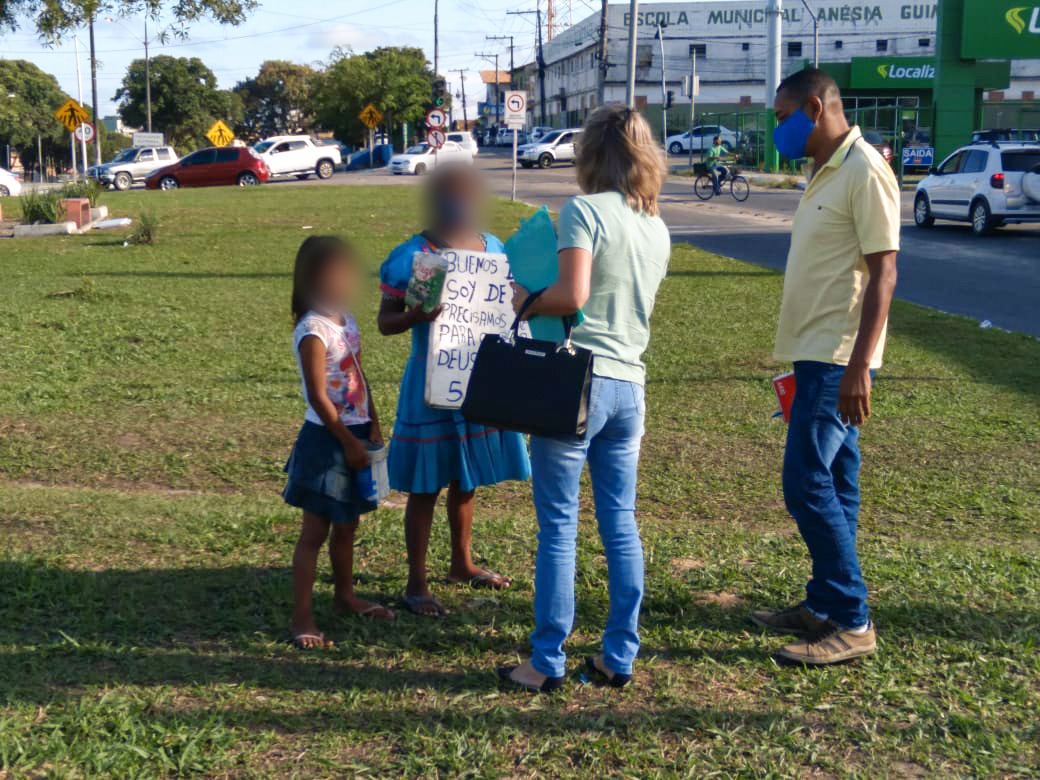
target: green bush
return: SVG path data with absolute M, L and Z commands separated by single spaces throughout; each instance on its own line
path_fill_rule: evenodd
M 105 188 L 96 180 L 90 178 L 66 183 L 61 190 L 61 198 L 85 198 L 89 199 L 91 207 L 96 207 L 99 197 Z
M 54 224 L 58 222 L 61 216 L 61 209 L 60 202 L 62 195 L 57 191 L 26 191 L 21 197 L 22 223 L 27 225 L 38 224 Z
M 142 212 L 139 216 L 135 227 L 128 239 L 128 243 L 136 245 L 151 245 L 156 243 L 159 226 L 159 221 L 154 212 Z

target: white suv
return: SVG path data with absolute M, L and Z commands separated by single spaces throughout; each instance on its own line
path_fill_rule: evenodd
M 334 174 L 336 167 L 342 163 L 341 152 L 337 146 L 317 144 L 311 136 L 303 135 L 283 135 L 270 137 L 256 144 L 253 148 L 254 152 L 265 162 L 272 176 L 279 177 L 294 176 L 299 179 L 305 179 L 315 173 L 319 179 L 328 179 Z
M 575 155 L 575 143 L 582 132 L 581 128 L 568 129 L 552 131 L 535 143 L 524 145 L 518 152 L 518 157 L 521 165 L 525 168 L 531 168 L 537 165 L 541 168 L 550 168 L 555 162 L 573 162 Z
M 917 187 L 914 205 L 915 224 L 922 228 L 931 227 L 937 218 L 969 222 L 974 233 L 980 236 L 1009 222 L 1040 222 L 1040 145 L 1017 142 L 975 143 L 957 150 L 930 173 Z

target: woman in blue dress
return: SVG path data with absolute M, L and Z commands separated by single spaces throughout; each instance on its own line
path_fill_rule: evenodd
M 427 183 L 428 229 L 393 249 L 380 269 L 382 297 L 378 323 L 381 334 L 393 335 L 411 331 L 412 347 L 402 380 L 389 457 L 390 487 L 409 494 L 405 514 L 405 534 L 410 574 L 403 601 L 409 610 L 421 616 L 441 617 L 448 613 L 428 588 L 426 560 L 435 506 L 440 492 L 447 487 L 447 509 L 451 535 L 451 559 L 447 581 L 497 589 L 509 588 L 510 578 L 475 565 L 470 551 L 475 488 L 509 480 L 528 480 L 531 472 L 526 443 L 522 435 L 467 423 L 459 411 L 432 408 L 424 403 L 429 326 L 440 312 L 407 307 L 404 301 L 415 253 L 454 249 L 502 253 L 504 244 L 496 237 L 478 230 L 483 191 L 478 174 L 470 166 L 454 165 L 439 166 Z

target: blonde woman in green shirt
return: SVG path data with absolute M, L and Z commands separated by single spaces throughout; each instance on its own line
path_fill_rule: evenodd
M 518 666 L 499 669 L 501 677 L 524 689 L 547 692 L 562 686 L 566 670 L 565 642 L 573 627 L 575 608 L 574 588 L 580 481 L 586 461 L 589 465 L 598 525 L 608 564 L 610 608 L 602 641 L 602 652 L 585 660 L 589 674 L 617 688 L 629 682 L 639 646 L 638 621 L 644 585 L 643 552 L 635 517 L 637 467 L 645 415 L 643 354 L 650 340 L 649 322 L 658 288 L 667 271 L 671 245 L 668 230 L 659 214 L 658 196 L 667 174 L 664 155 L 644 117 L 621 107 L 601 107 L 589 117 L 577 151 L 576 172 L 583 195 L 570 200 L 561 211 L 558 229 L 559 278 L 530 306 L 529 315 L 569 316 L 582 309 L 586 320 L 573 331 L 573 343 L 592 351 L 594 359 L 587 434 L 582 439 L 531 437 L 531 451 L 534 502 L 539 526 L 531 659 Z M 530 293 L 517 285 L 513 305 L 519 311 Z

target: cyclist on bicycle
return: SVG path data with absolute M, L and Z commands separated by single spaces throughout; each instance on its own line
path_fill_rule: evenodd
M 722 164 L 722 160 L 730 155 L 730 154 L 723 145 L 721 136 L 715 136 L 711 147 L 704 154 L 705 167 L 711 176 L 714 187 L 714 193 L 716 196 L 721 195 L 721 184 L 726 178 L 729 172 L 727 167 Z

